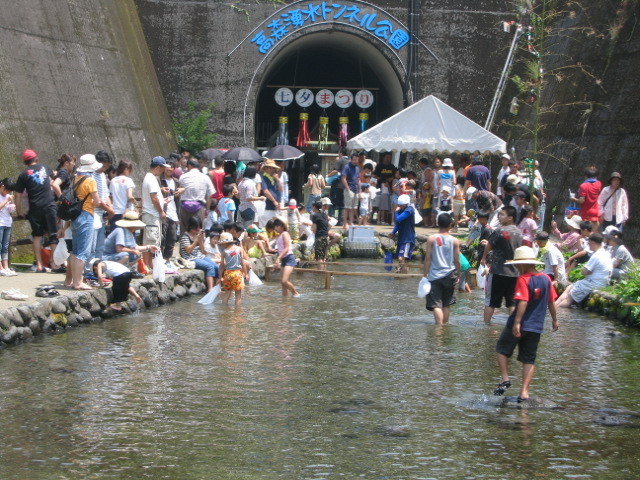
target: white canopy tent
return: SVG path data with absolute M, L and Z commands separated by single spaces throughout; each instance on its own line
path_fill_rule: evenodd
M 430 95 L 366 131 L 348 141 L 347 147 L 354 150 L 358 149 L 394 152 L 472 152 L 477 150 L 482 153 L 506 153 L 506 142 L 466 117 L 434 96 Z

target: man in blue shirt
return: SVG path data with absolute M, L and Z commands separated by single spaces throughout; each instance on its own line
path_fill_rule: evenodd
M 491 191 L 490 170 L 484 165 L 481 157 L 477 156 L 474 159 L 471 166 L 468 171 L 465 178 L 466 181 L 465 186 L 465 190 L 472 186 L 481 191 Z
M 360 170 L 358 164 L 359 157 L 357 153 L 353 153 L 349 162 L 342 170 L 340 179 L 344 188 L 344 208 L 343 225 L 344 229 L 348 229 L 350 225 L 357 225 L 358 194 L 360 193 Z
M 401 273 L 407 273 L 408 269 L 406 265 L 406 259 L 410 259 L 415 245 L 415 212 L 414 208 L 411 204 L 409 195 L 403 194 L 398 197 L 395 215 L 395 224 L 391 235 L 398 234 L 397 243 L 397 253 L 399 265 L 398 271 Z

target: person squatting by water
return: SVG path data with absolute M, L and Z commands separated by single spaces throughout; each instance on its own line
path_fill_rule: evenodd
M 520 403 L 529 399 L 529 386 L 534 374 L 537 350 L 545 319 L 547 308 L 552 318 L 552 331 L 557 331 L 559 327 L 555 305 L 556 293 L 552 285 L 551 279 L 545 274 L 537 271 L 535 266 L 545 264 L 536 260 L 536 255 L 532 248 L 523 245 L 515 250 L 514 259 L 505 262 L 511 266 L 515 266 L 520 274 L 517 279 L 513 297 L 516 303 L 516 308 L 511 313 L 496 345 L 497 360 L 501 376 L 501 382 L 494 391 L 494 395 L 502 395 L 511 385 L 508 370 L 508 361 L 517 346 L 518 350 L 518 359 L 522 364 L 522 384 L 517 400 Z

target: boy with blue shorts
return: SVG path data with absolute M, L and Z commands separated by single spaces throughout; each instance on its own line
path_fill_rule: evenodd
M 535 265 L 545 265 L 536 260 L 536 256 L 532 248 L 525 246 L 521 246 L 514 251 L 514 259 L 505 263 L 516 266 L 520 274 L 517 280 L 514 295 L 514 299 L 517 304 L 515 309 L 508 318 L 507 323 L 496 344 L 497 359 L 501 374 L 501 382 L 494 391 L 494 395 L 502 395 L 511 385 L 508 373 L 508 361 L 517 346 L 518 350 L 518 360 L 523 364 L 522 385 L 517 401 L 521 403 L 529 398 L 529 386 L 535 370 L 534 366 L 538 345 L 543 328 L 547 307 L 551 315 L 553 331 L 557 331 L 559 326 L 554 302 L 557 297 L 550 278 L 545 274 L 537 271 Z

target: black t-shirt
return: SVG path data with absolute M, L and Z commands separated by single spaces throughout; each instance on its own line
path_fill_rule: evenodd
M 60 179 L 61 181 L 60 185 L 60 189 L 63 193 L 71 184 L 72 176 L 71 178 L 67 169 L 61 168 L 57 171 L 57 174 L 56 179 Z
M 374 170 L 373 175 L 377 176 L 379 179 L 378 185 L 380 186 L 382 183 L 388 181 L 389 178 L 393 178 L 397 170 L 397 167 L 391 163 L 387 165 L 383 163 L 379 163 Z
M 26 190 L 29 198 L 29 203 L 30 209 L 46 207 L 54 202 L 54 196 L 51 187 L 50 180 L 53 174 L 52 170 L 47 165 L 35 164 L 26 168 L 19 176 L 16 183 L 15 191 L 21 193 Z
M 316 231 L 315 233 L 316 237 L 324 236 L 328 236 L 329 228 L 328 220 L 327 216 L 323 213 L 313 212 L 310 218 L 312 223 L 316 225 Z

